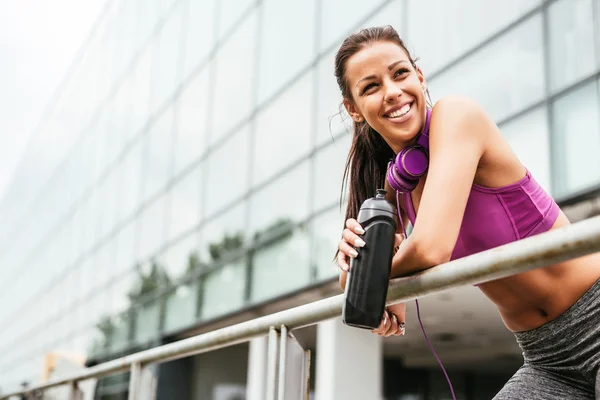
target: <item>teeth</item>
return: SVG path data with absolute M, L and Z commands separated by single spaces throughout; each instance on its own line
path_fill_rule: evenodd
M 400 109 L 388 114 L 388 117 L 393 118 L 395 118 L 400 117 L 404 115 L 409 111 L 411 106 L 410 104 L 406 104 Z

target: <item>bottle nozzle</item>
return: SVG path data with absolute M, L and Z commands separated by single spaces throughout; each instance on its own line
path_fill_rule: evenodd
M 376 192 L 376 198 L 385 198 L 385 196 L 387 193 L 388 192 L 384 189 L 377 189 Z

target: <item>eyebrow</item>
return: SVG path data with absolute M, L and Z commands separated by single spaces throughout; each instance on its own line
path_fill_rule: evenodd
M 390 70 L 390 71 L 397 65 L 401 63 L 408 63 L 408 61 L 406 60 L 400 60 L 393 63 L 388 66 L 388 70 Z M 377 77 L 374 75 L 370 75 L 368 76 L 363 78 L 358 81 L 356 87 L 361 82 L 367 80 L 374 79 Z

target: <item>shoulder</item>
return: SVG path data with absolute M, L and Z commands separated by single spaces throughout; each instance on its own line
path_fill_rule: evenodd
M 433 141 L 437 135 L 439 140 L 445 140 L 441 136 L 446 138 L 461 139 L 470 139 L 476 141 L 485 141 L 486 135 L 496 129 L 495 123 L 493 121 L 480 104 L 473 100 L 467 97 L 454 95 L 444 97 L 437 101 L 432 109 L 431 120 L 431 135 Z M 443 132 L 443 134 L 436 135 L 437 132 Z

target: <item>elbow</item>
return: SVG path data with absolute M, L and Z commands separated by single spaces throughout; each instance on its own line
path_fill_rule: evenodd
M 417 245 L 415 250 L 418 255 L 418 257 L 422 262 L 426 268 L 432 267 L 446 263 L 450 261 L 451 259 L 453 249 L 448 246 L 441 246 L 438 244 L 432 243 L 422 242 Z

